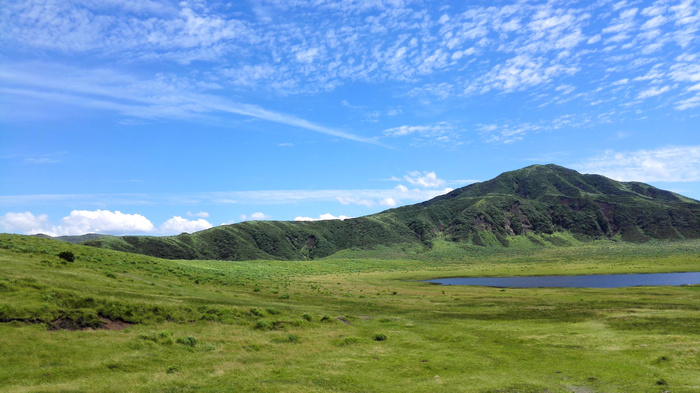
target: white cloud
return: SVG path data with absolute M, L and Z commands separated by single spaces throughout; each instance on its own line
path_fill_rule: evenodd
M 309 63 L 313 62 L 315 57 L 317 56 L 319 52 L 318 48 L 311 48 L 309 49 L 300 51 L 296 53 L 296 60 L 303 63 Z
M 0 206 L 35 206 L 42 207 L 49 203 L 67 203 L 87 205 L 135 205 L 154 204 L 167 205 L 196 202 L 216 205 L 242 204 L 277 205 L 295 204 L 303 202 L 338 202 L 338 198 L 352 198 L 356 200 L 380 200 L 386 198 L 392 198 L 396 200 L 416 202 L 427 200 L 437 195 L 440 191 L 433 189 L 408 188 L 402 185 L 388 189 L 344 189 L 298 190 L 268 190 L 246 191 L 203 192 L 187 194 L 169 194 L 165 193 L 151 194 L 53 194 L 31 195 L 0 195 Z
M 599 42 L 600 40 L 601 42 L 601 35 L 596 35 L 589 38 L 590 39 L 586 42 L 589 44 L 594 44 Z
M 185 64 L 198 60 L 198 74 L 190 74 L 191 80 L 138 80 L 128 75 L 111 83 L 96 70 L 53 71 L 32 67 L 25 72 L 38 80 L 55 79 L 76 86 L 75 74 L 84 76 L 91 91 L 56 87 L 55 83 L 24 85 L 26 78 L 10 75 L 8 79 L 17 89 L 0 92 L 87 107 L 107 109 L 128 116 L 143 118 L 184 118 L 204 121 L 230 113 L 281 123 L 347 139 L 376 144 L 376 139 L 316 124 L 303 119 L 230 100 L 203 91 L 238 92 L 254 90 L 281 95 L 305 94 L 332 90 L 355 81 L 377 85 L 391 80 L 405 82 L 408 95 L 428 95 L 442 99 L 458 96 L 525 91 L 548 103 L 547 92 L 563 84 L 575 84 L 582 97 L 601 96 L 608 92 L 596 90 L 609 75 L 593 75 L 575 83 L 568 78 L 582 70 L 594 72 L 601 63 L 627 71 L 632 81 L 641 69 L 620 59 L 647 61 L 655 58 L 670 59 L 680 49 L 691 54 L 700 24 L 697 7 L 693 1 L 654 1 L 642 8 L 632 4 L 612 5 L 607 2 L 511 2 L 507 4 L 467 5 L 459 11 L 429 6 L 430 2 L 402 2 L 395 7 L 385 1 L 256 2 L 249 15 L 205 2 L 128 1 L 28 1 L 10 0 L 3 8 L 0 29 L 0 44 L 7 48 L 25 48 L 27 53 L 58 53 L 75 56 L 89 55 L 106 63 L 172 62 Z M 623 96 L 632 98 L 647 94 L 639 87 Z M 617 56 L 602 55 L 604 41 Z M 430 139 L 414 129 L 410 134 Z M 407 130 L 390 129 L 397 135 Z M 22 69 L 28 65 L 17 64 L 15 68 Z M 658 56 L 660 49 L 670 52 Z M 133 86 L 144 86 L 139 92 Z
M 405 125 L 384 130 L 382 134 L 388 137 L 397 137 L 412 136 L 420 143 L 444 145 L 455 147 L 464 144 L 459 140 L 461 132 L 455 125 L 445 122 L 440 122 L 430 125 L 411 126 Z
M 347 197 L 343 196 L 341 197 L 336 197 L 337 201 L 344 205 L 348 205 L 352 204 L 364 206 L 369 207 L 371 207 L 375 205 L 374 201 L 370 199 L 366 199 L 353 197 Z
M 74 235 L 80 235 L 90 233 L 119 234 L 140 233 L 152 233 L 155 229 L 152 223 L 144 216 L 137 214 L 124 214 L 119 211 L 97 210 L 93 211 L 81 210 L 73 210 L 70 214 L 62 219 L 60 225 L 53 225 L 46 214 L 36 216 L 30 212 L 18 213 L 8 212 L 0 219 L 0 223 L 6 231 L 27 234 L 43 233 L 51 236 Z
M 184 232 L 191 233 L 211 228 L 212 226 L 209 222 L 203 219 L 193 220 L 188 220 L 179 216 L 175 216 L 162 224 L 159 228 L 159 233 L 163 235 L 170 235 L 179 234 Z
M 381 206 L 388 207 L 395 207 L 404 202 L 421 202 L 452 191 L 452 188 L 441 188 L 448 182 L 437 177 L 434 172 L 422 172 L 414 171 L 402 178 L 392 178 L 393 181 L 406 181 L 417 187 L 409 188 L 400 183 L 391 189 L 361 190 L 288 190 L 197 193 L 187 195 L 147 194 L 83 194 L 61 195 L 20 195 L 14 196 L 0 195 L 0 206 L 24 206 L 28 205 L 41 206 L 54 202 L 84 204 L 122 204 L 131 205 L 154 204 L 167 204 L 196 201 L 203 203 L 218 204 L 238 203 L 253 204 L 292 204 L 303 202 L 335 201 L 344 204 L 357 204 L 369 207 Z M 12 211 L 0 217 L 0 229 L 5 232 L 29 234 L 42 233 L 52 236 L 71 235 L 79 235 L 87 233 L 168 235 L 203 230 L 212 226 L 206 219 L 189 220 L 176 215 L 156 228 L 145 216 L 98 209 L 94 211 L 82 210 L 75 210 L 61 220 L 60 225 L 54 225 L 46 214 L 36 215 L 30 212 L 17 213 Z M 249 215 L 241 215 L 239 220 L 267 220 L 272 218 L 260 211 Z M 347 219 L 348 216 L 321 215 L 318 219 Z M 188 211 L 188 216 L 201 217 L 208 216 L 206 212 L 193 213 Z M 468 183 L 473 182 L 460 180 L 452 183 Z M 300 217 L 297 219 L 313 219 L 306 217 Z M 232 220 L 223 224 L 233 224 Z
M 197 213 L 193 213 L 189 211 L 188 210 L 187 215 L 191 217 L 196 217 L 207 218 L 209 217 L 209 213 L 207 212 L 201 211 Z
M 485 142 L 509 144 L 522 140 L 527 134 L 566 129 L 572 129 L 584 127 L 590 125 L 592 121 L 588 114 L 565 114 L 553 119 L 541 120 L 536 123 L 526 122 L 515 122 L 510 120 L 504 124 L 478 124 L 477 129 Z
M 41 233 L 53 236 L 57 235 L 46 214 L 36 216 L 30 212 L 17 213 L 9 212 L 0 218 L 0 226 L 3 230 L 3 232 L 11 233 L 34 234 Z
M 185 2 L 180 3 L 181 8 L 177 10 L 173 6 L 155 2 L 91 1 L 74 2 L 68 1 L 22 2 L 6 5 L 3 19 L 8 18 L 3 24 L 15 32 L 14 41 L 26 46 L 57 50 L 69 53 L 83 53 L 87 51 L 117 53 L 121 55 L 169 59 L 185 64 L 195 60 L 211 60 L 220 57 L 223 50 L 240 45 L 253 43 L 259 39 L 246 22 L 213 14 L 203 7 L 193 7 Z M 110 13 L 105 9 L 120 5 L 127 15 L 121 13 Z
M 250 220 L 248 221 L 259 220 L 268 220 L 273 217 L 263 214 L 265 213 L 259 212 L 255 212 L 248 216 L 249 215 L 241 215 L 240 218 L 241 221 L 245 221 Z
M 152 232 L 154 228 L 153 224 L 144 216 L 137 214 L 125 214 L 118 211 L 98 210 L 94 211 L 80 210 L 75 210 L 61 220 L 66 231 L 74 234 L 97 233 L 108 233 L 112 234 L 133 233 L 145 233 Z
M 671 87 L 667 86 L 662 86 L 664 87 L 653 87 L 643 91 L 638 94 L 637 98 L 639 99 L 643 99 L 652 97 L 657 96 L 669 91 Z
M 700 106 L 700 94 L 696 94 L 696 95 L 687 99 L 677 102 L 676 108 L 679 110 L 683 110 L 692 109 Z
M 418 186 L 424 188 L 438 188 L 444 186 L 446 183 L 446 181 L 438 178 L 435 172 L 425 172 L 413 171 L 408 173 L 408 175 L 404 176 L 404 179 L 414 186 Z
M 620 181 L 665 182 L 687 182 L 700 181 L 700 146 L 684 146 L 680 147 L 670 147 L 653 150 L 643 150 L 628 152 L 617 152 L 610 150 L 606 151 L 603 155 L 591 158 L 585 162 L 579 164 L 574 167 L 583 172 L 601 174 Z
M 343 215 L 337 216 L 337 217 L 329 213 L 325 213 L 327 214 L 322 214 L 318 217 L 320 218 L 315 218 L 299 216 L 295 217 L 294 221 L 311 221 L 332 220 L 344 220 L 352 217 L 350 217 Z
M 398 205 L 398 202 L 393 198 L 383 198 L 379 203 L 380 205 L 388 207 L 394 207 Z
M 0 88 L 0 92 L 8 96 L 27 97 L 38 100 L 113 111 L 126 116 L 153 119 L 185 119 L 199 121 L 211 121 L 211 116 L 231 114 L 273 122 L 350 140 L 382 146 L 375 138 L 364 137 L 311 122 L 305 119 L 279 112 L 271 111 L 255 105 L 232 101 L 227 98 L 206 92 L 209 88 L 203 88 L 190 79 L 158 74 L 154 79 L 141 79 L 109 69 L 90 70 L 32 63 L 26 64 L 0 65 L 0 82 L 21 86 L 20 88 Z
M 554 80 L 554 78 L 575 74 L 580 69 L 576 66 L 572 66 L 566 65 L 556 60 L 543 57 L 533 57 L 528 54 L 522 54 L 507 60 L 505 63 L 496 65 L 491 71 L 474 81 L 473 85 L 470 90 L 484 93 L 494 90 L 499 90 L 508 93 L 548 83 Z
M 53 158 L 43 157 L 41 158 L 29 158 L 25 159 L 25 163 L 32 164 L 56 164 L 61 162 L 60 160 Z

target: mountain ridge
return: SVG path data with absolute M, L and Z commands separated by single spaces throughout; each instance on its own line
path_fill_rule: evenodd
M 619 182 L 600 175 L 585 174 L 553 164 L 531 166 L 503 173 L 493 179 L 469 185 L 421 203 L 391 209 L 370 215 L 351 219 L 307 222 L 273 221 L 253 221 L 221 226 L 198 232 L 167 237 L 129 236 L 100 238 L 87 241 L 82 244 L 172 259 L 209 259 L 232 260 L 263 259 L 304 259 L 325 257 L 339 251 L 355 247 L 368 248 L 409 243 L 430 248 L 434 240 L 441 239 L 477 247 L 495 246 L 508 247 L 513 237 L 523 237 L 535 244 L 541 244 L 543 239 L 562 246 L 561 237 L 551 236 L 562 231 L 581 241 L 603 239 L 632 242 L 644 242 L 654 239 L 665 240 L 700 239 L 700 202 L 644 183 L 636 182 Z

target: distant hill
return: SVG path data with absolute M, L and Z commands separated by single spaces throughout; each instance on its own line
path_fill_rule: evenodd
M 48 238 L 65 242 L 75 244 L 82 243 L 90 240 L 113 236 L 114 235 L 102 234 L 96 234 L 92 233 L 88 234 L 73 236 L 60 236 L 54 237 L 44 234 L 36 234 L 31 236 L 43 238 Z
M 665 240 L 700 239 L 700 202 L 680 195 L 639 182 L 618 182 L 600 175 L 581 174 L 573 170 L 551 164 L 530 166 L 519 170 L 504 173 L 491 180 L 467 186 L 425 202 L 354 219 L 306 222 L 256 221 L 221 226 L 194 233 L 167 237 L 129 236 L 97 238 L 83 243 L 88 245 L 172 259 L 208 259 L 231 260 L 272 259 L 303 259 L 324 257 L 348 248 L 370 248 L 382 245 L 389 246 L 405 243 L 419 244 L 429 248 L 434 240 L 440 239 L 483 247 L 506 247 L 523 243 L 566 245 L 571 238 L 580 241 L 607 239 L 629 242 L 644 242 L 654 239 Z

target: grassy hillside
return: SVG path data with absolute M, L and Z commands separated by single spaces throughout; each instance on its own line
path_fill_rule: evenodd
M 429 251 L 436 241 L 442 239 L 476 247 L 528 247 L 532 245 L 571 245 L 601 239 L 639 243 L 655 239 L 666 240 L 700 239 L 700 202 L 641 183 L 622 183 L 597 175 L 586 175 L 554 165 L 535 165 L 519 170 L 505 173 L 492 180 L 465 187 L 423 203 L 385 211 L 374 215 L 341 221 L 299 222 L 261 221 L 222 226 L 195 233 L 168 237 L 131 236 L 98 238 L 84 243 L 93 246 L 172 259 L 250 260 L 255 259 L 303 260 L 326 257 L 340 251 L 355 248 L 372 249 L 384 246 L 404 245 Z
M 459 243 L 436 239 L 431 250 L 418 253 L 416 247 L 378 247 L 372 253 L 386 259 L 357 259 L 368 252 L 349 249 L 331 259 L 300 261 L 205 261 L 167 260 L 17 235 L 0 235 L 0 385 L 3 391 L 20 392 L 283 392 L 662 392 L 695 392 L 700 390 L 700 329 L 700 287 L 650 287 L 607 289 L 504 289 L 431 285 L 415 280 L 456 275 L 512 275 L 687 271 L 700 269 L 700 245 L 696 242 L 658 243 L 635 245 L 594 242 L 575 248 L 467 248 Z M 61 252 L 74 254 L 73 263 L 57 257 Z

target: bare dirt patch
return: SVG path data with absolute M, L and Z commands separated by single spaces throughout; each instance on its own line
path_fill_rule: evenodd
M 99 330 L 103 329 L 108 330 L 122 330 L 133 325 L 133 324 L 117 320 L 112 320 L 101 317 L 99 319 L 102 323 L 102 325 L 97 327 L 83 326 L 80 322 L 69 318 L 60 318 L 50 323 L 49 330 L 59 330 L 80 331 Z
M 100 318 L 104 323 L 105 324 L 101 327 L 104 329 L 109 330 L 122 330 L 134 325 L 135 324 L 125 322 L 123 321 L 115 320 L 111 320 L 104 318 Z

